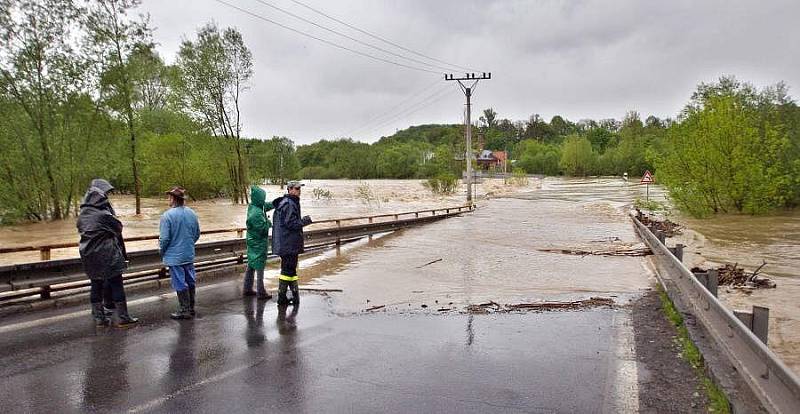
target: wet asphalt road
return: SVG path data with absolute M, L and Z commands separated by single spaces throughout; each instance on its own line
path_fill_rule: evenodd
M 83 308 L 60 309 L 52 319 L 15 320 L 0 327 L 0 399 L 4 412 L 277 412 L 502 412 L 563 413 L 626 412 L 636 405 L 636 375 L 626 358 L 626 345 L 619 340 L 630 336 L 628 310 L 596 309 L 588 311 L 484 315 L 415 313 L 407 314 L 387 313 L 338 315 L 331 312 L 337 295 L 304 294 L 301 307 L 280 311 L 274 303 L 239 298 L 238 281 L 203 287 L 199 293 L 199 319 L 176 322 L 165 317 L 174 305 L 173 297 L 135 301 L 130 309 L 145 322 L 131 330 L 95 329 Z

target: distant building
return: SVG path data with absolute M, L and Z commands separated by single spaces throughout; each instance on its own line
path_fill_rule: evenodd
M 507 151 L 500 151 L 482 150 L 479 154 L 477 160 L 477 165 L 479 169 L 486 170 L 499 170 L 502 172 L 504 165 L 507 161 Z

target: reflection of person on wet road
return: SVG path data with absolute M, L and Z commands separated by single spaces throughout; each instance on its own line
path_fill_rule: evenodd
M 263 318 L 266 302 L 258 300 L 255 304 L 252 298 L 244 298 L 244 313 L 247 320 L 247 329 L 245 334 L 245 338 L 248 348 L 253 348 L 258 347 L 264 344 L 266 339 L 263 327 Z
M 278 305 L 299 304 L 299 295 L 297 270 L 298 256 L 304 249 L 304 240 L 303 227 L 312 223 L 310 216 L 301 216 L 300 199 L 302 183 L 298 181 L 289 181 L 287 185 L 287 194 L 273 201 L 275 208 L 274 216 L 273 245 L 273 251 L 281 257 L 281 272 L 279 278 L 279 288 Z M 287 288 L 291 290 L 292 300 L 287 299 Z
M 85 373 L 82 393 L 83 399 L 82 412 L 96 412 L 101 411 L 108 412 L 129 394 L 128 363 L 125 357 L 125 346 L 119 342 L 115 337 L 95 337 L 91 345 Z
M 268 235 L 271 223 L 265 212 L 273 209 L 273 204 L 266 201 L 266 191 L 254 185 L 251 188 L 251 202 L 248 207 L 246 220 L 247 232 L 247 267 L 244 280 L 243 295 L 248 296 L 257 295 L 258 299 L 268 300 L 272 297 L 266 290 L 264 284 L 264 272 L 269 244 Z M 257 292 L 253 290 L 254 275 L 257 281 Z
M 129 316 L 123 284 L 122 273 L 126 267 L 127 255 L 122 234 L 122 224 L 117 218 L 108 198 L 108 194 L 115 189 L 108 181 L 101 179 L 94 179 L 86 193 L 82 202 L 77 222 L 77 228 L 80 235 L 79 251 L 85 271 L 91 282 L 90 300 L 93 318 L 98 326 L 104 326 L 109 324 L 108 316 L 103 307 L 104 297 L 111 297 L 116 318 L 116 326 L 127 327 L 137 324 L 138 320 Z
M 159 244 L 163 263 L 168 266 L 172 285 L 176 292 L 179 304 L 178 310 L 169 316 L 174 319 L 192 319 L 195 314 L 195 287 L 196 277 L 194 265 L 195 253 L 195 244 L 200 235 L 199 221 L 193 210 L 185 206 L 186 191 L 181 187 L 174 187 L 168 192 L 171 208 L 161 215 L 160 226 Z
M 287 314 L 287 307 L 281 305 L 278 309 L 276 324 L 277 325 L 279 334 L 283 336 L 287 335 L 291 335 L 297 330 L 296 321 L 296 317 L 299 311 L 299 307 L 293 307 L 291 313 Z

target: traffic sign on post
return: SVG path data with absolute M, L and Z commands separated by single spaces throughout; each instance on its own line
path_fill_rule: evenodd
M 645 184 L 646 186 L 646 202 L 650 203 L 649 202 L 649 185 L 654 183 L 654 178 L 652 173 L 648 170 L 646 170 L 640 182 L 641 184 Z

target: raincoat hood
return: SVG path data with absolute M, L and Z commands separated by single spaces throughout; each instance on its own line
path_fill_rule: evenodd
M 255 206 L 263 209 L 265 204 L 266 196 L 266 192 L 258 186 L 253 185 L 251 188 L 251 204 Z
M 108 192 L 115 188 L 107 181 L 103 179 L 93 179 L 87 191 L 81 204 L 81 207 L 92 207 L 100 209 L 108 210 L 115 214 L 108 198 Z

